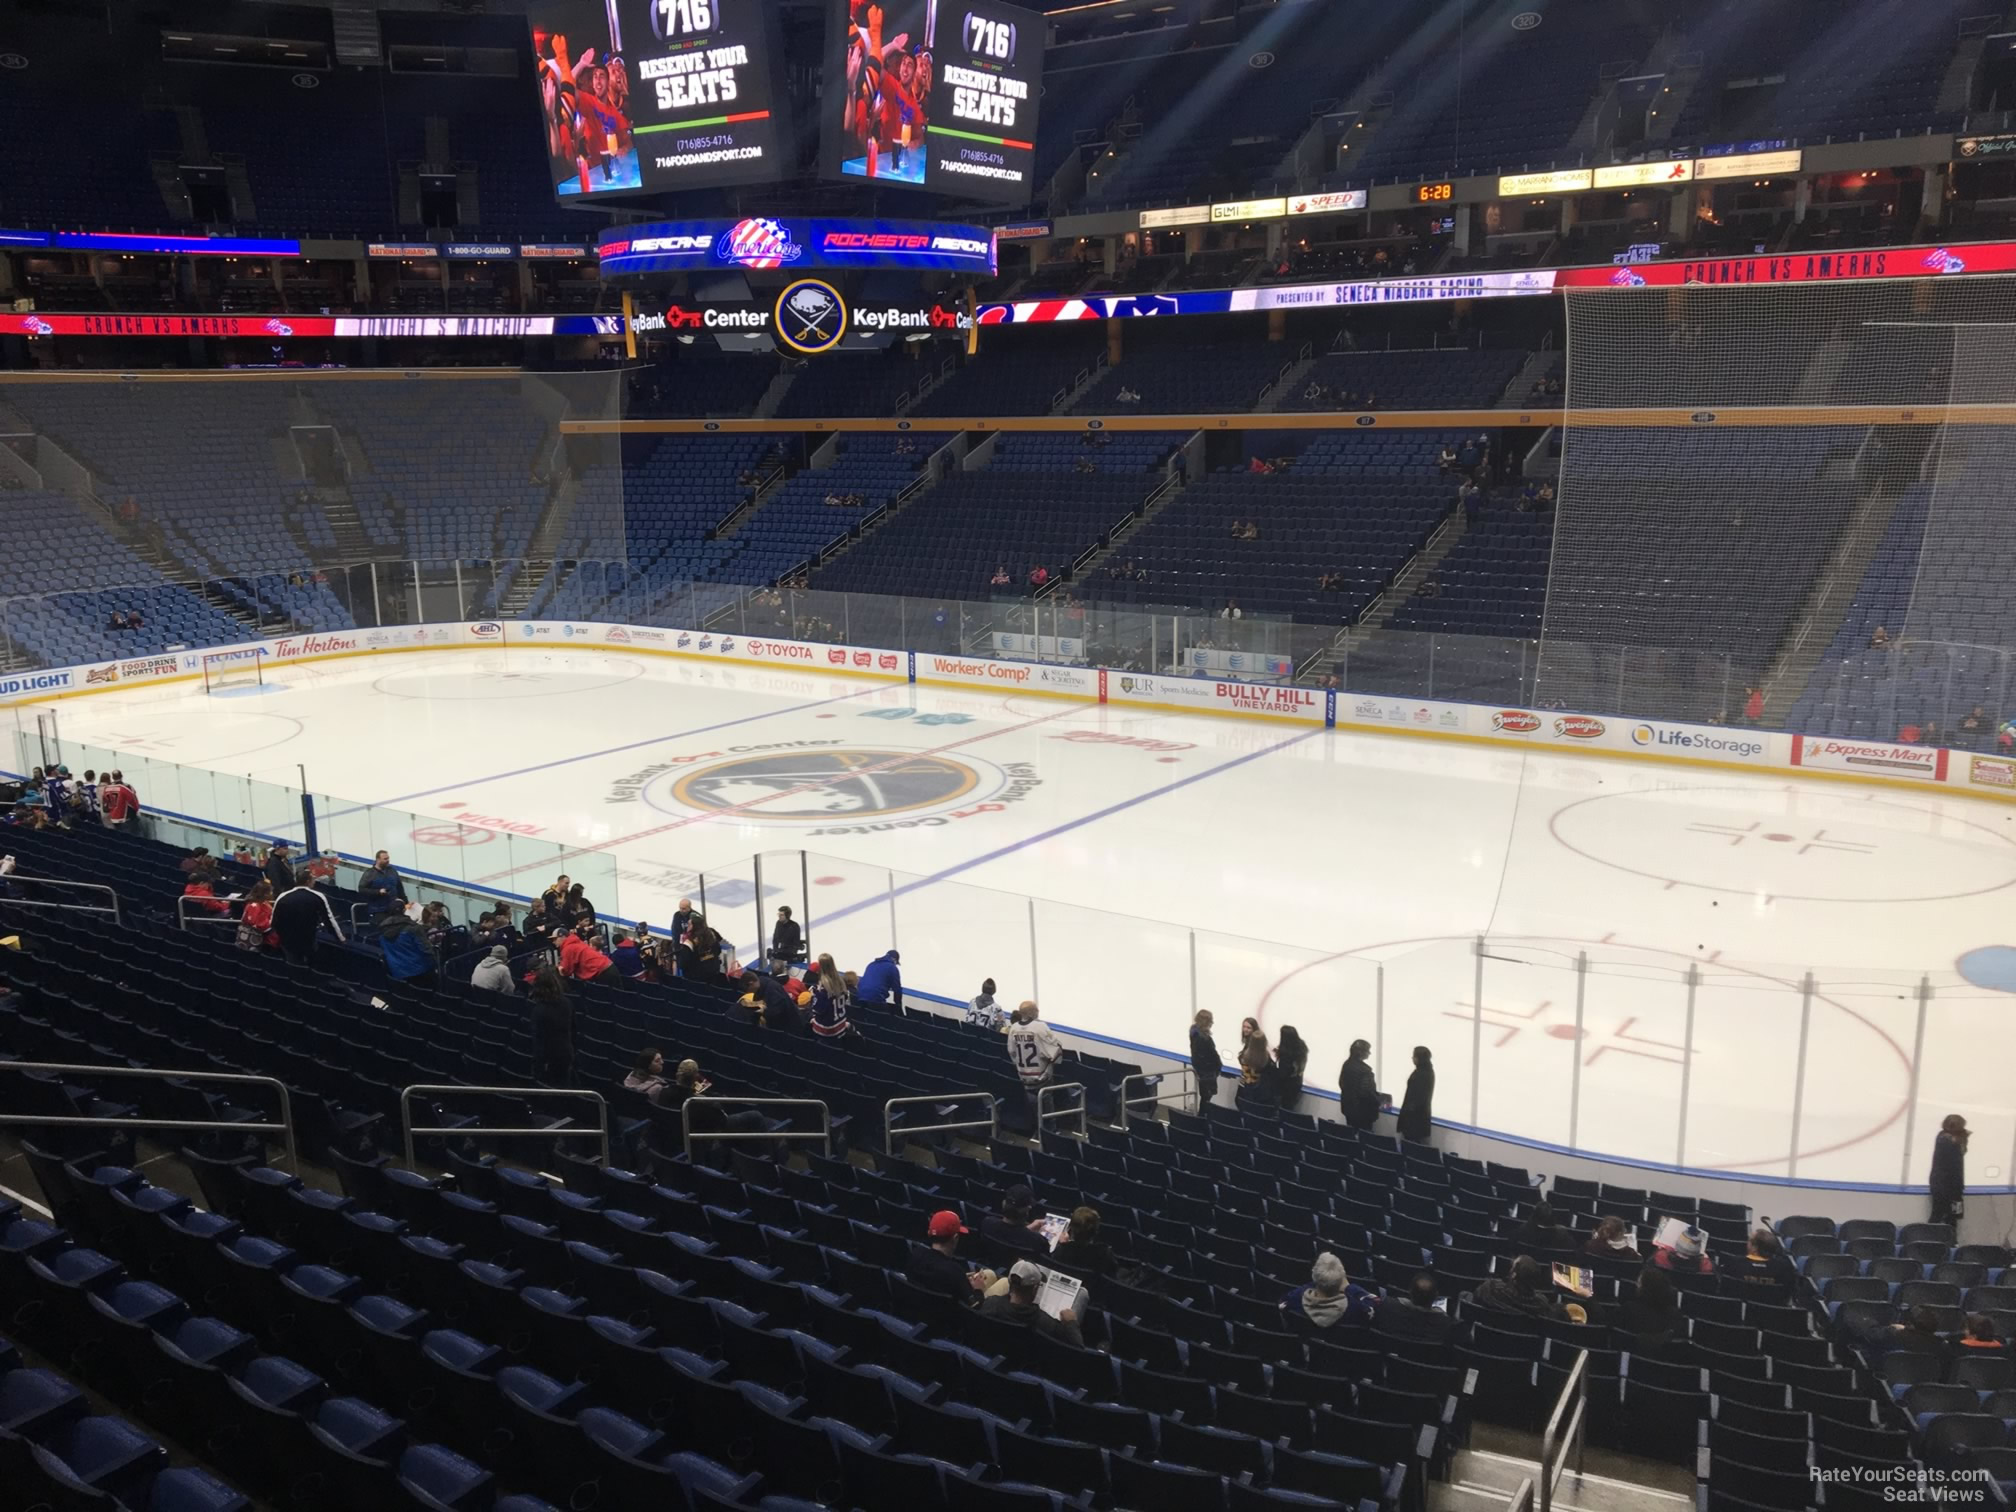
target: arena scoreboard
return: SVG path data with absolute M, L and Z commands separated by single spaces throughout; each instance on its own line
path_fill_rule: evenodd
M 1032 199 L 1046 23 L 1040 14 L 990 0 L 835 0 L 828 20 L 827 81 L 822 109 L 821 174 L 832 180 L 898 185 L 1005 205 L 1022 205 Z
M 656 192 L 776 180 L 787 172 L 774 58 L 775 7 L 762 0 L 532 0 L 528 8 L 549 162 L 556 193 L 561 199 Z
M 1423 183 L 1416 186 L 1414 196 L 1417 203 L 1424 204 L 1450 202 L 1454 195 L 1454 184 L 1448 180 L 1430 183 Z

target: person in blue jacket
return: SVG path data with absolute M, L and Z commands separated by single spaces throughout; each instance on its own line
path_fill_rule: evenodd
M 402 909 L 393 907 L 382 916 L 378 924 L 379 942 L 389 975 L 396 981 L 429 988 L 437 986 L 436 959 L 424 933 Z
M 899 1013 L 903 1011 L 903 993 L 898 950 L 892 949 L 883 956 L 869 963 L 859 976 L 854 998 L 857 1005 L 880 1006 L 892 1003 Z
M 402 878 L 385 850 L 381 849 L 375 853 L 373 865 L 361 874 L 357 888 L 375 912 L 404 907 L 407 901 Z

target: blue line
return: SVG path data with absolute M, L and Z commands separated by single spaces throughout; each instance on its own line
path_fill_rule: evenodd
M 1313 727 L 1267 748 L 1254 751 L 1123 800 L 1041 832 L 1027 836 L 927 876 L 824 915 L 821 922 L 836 920 L 950 879 L 962 873 L 1008 855 L 1251 762 L 1275 754 L 1309 738 L 1327 733 L 1323 727 Z
M 638 749 L 668 741 L 705 734 L 783 715 L 817 708 L 904 684 L 900 680 L 889 683 L 879 683 L 841 695 L 777 709 L 616 746 L 577 754 L 502 773 L 450 783 L 435 788 L 387 798 L 322 815 L 321 819 L 330 820 L 378 807 L 401 804 L 422 798 L 559 767 L 577 762 Z

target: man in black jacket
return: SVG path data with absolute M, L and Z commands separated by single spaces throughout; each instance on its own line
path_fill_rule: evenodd
M 1006 1247 L 1021 1253 L 1047 1255 L 1051 1249 L 1044 1237 L 1031 1226 L 1034 1219 L 1034 1193 L 1028 1185 L 1019 1183 L 1008 1188 L 1004 1194 L 1001 1213 L 983 1218 L 982 1234 Z
M 1391 1300 L 1380 1306 L 1374 1316 L 1374 1330 L 1401 1337 L 1440 1343 L 1447 1339 L 1453 1324 L 1447 1313 L 1436 1306 L 1438 1295 L 1437 1283 L 1431 1274 L 1424 1272 L 1415 1276 L 1406 1297 Z
M 343 939 L 343 933 L 328 900 L 313 886 L 310 871 L 304 866 L 295 872 L 292 879 L 294 885 L 278 897 L 273 904 L 272 927 L 290 964 L 309 965 L 313 962 L 319 930 L 325 921 L 338 940 Z
M 1340 1072 L 1340 1107 L 1345 1121 L 1352 1127 L 1369 1130 L 1375 1126 L 1380 1107 L 1380 1096 L 1376 1088 L 1376 1080 L 1368 1059 L 1371 1047 L 1368 1041 L 1360 1039 L 1353 1041 L 1349 1049 L 1349 1055 Z
M 927 1225 L 928 1246 L 913 1246 L 906 1272 L 908 1279 L 919 1286 L 948 1297 L 962 1305 L 976 1305 L 983 1287 L 981 1272 L 971 1271 L 957 1255 L 958 1237 L 968 1232 L 957 1213 L 947 1210 L 934 1213 Z
M 276 894 L 284 893 L 294 878 L 294 864 L 286 841 L 274 841 L 262 870 L 265 879 L 274 887 Z
M 1223 1070 L 1223 1062 L 1212 1035 L 1213 1014 L 1207 1009 L 1197 1011 L 1190 1030 L 1190 1058 L 1195 1078 L 1200 1112 L 1215 1100 Z
M 803 935 L 801 927 L 793 917 L 791 907 L 779 906 L 769 955 L 772 968 L 781 973 L 792 964 L 804 959 Z

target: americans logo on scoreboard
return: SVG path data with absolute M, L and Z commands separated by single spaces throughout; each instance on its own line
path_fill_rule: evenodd
M 785 228 L 777 220 L 764 218 L 744 218 L 721 235 L 715 249 L 717 258 L 752 269 L 773 269 L 798 260 L 803 256 L 803 248 L 792 240 Z

